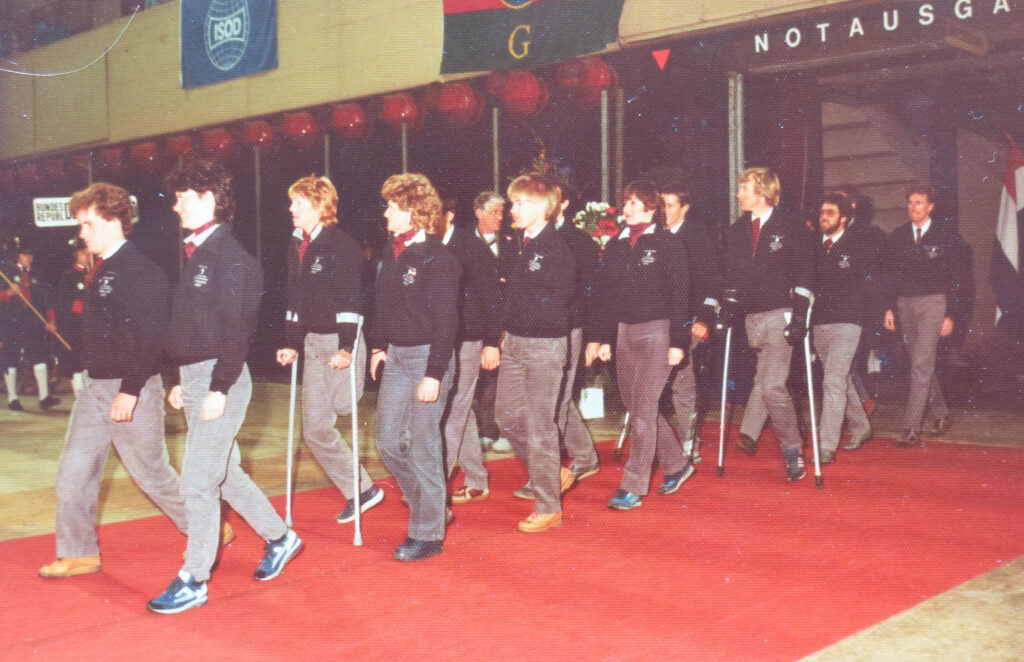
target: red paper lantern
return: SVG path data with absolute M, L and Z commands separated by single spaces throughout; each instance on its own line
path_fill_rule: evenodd
M 486 78 L 485 85 L 485 90 L 491 96 L 499 99 L 503 97 L 507 85 L 510 71 L 502 70 L 495 70 Z
M 148 141 L 129 146 L 129 160 L 132 166 L 148 173 L 152 173 L 158 171 L 162 165 L 158 145 L 155 141 Z
M 438 101 L 438 108 L 450 123 L 456 126 L 467 126 L 476 122 L 481 118 L 484 106 L 483 101 L 473 88 L 469 84 L 462 82 L 453 82 L 443 86 Z
M 268 147 L 272 145 L 274 140 L 274 135 L 273 130 L 268 122 L 263 120 L 257 121 L 248 121 L 244 123 L 242 136 L 244 144 L 264 147 Z
M 571 94 L 582 104 L 588 106 L 594 106 L 600 103 L 601 91 L 610 90 L 617 87 L 619 80 L 617 72 L 601 59 L 596 57 L 581 58 L 585 69 L 583 78 L 579 86 Z
M 586 63 L 581 59 L 574 59 L 561 62 L 557 65 L 556 77 L 560 85 L 570 91 L 574 90 L 582 85 L 586 71 Z
M 125 152 L 123 147 L 115 147 L 101 150 L 99 154 L 100 158 L 98 163 L 106 176 L 119 176 L 125 173 Z
M 65 179 L 67 175 L 64 160 L 62 159 L 50 159 L 44 162 L 43 169 L 46 178 L 51 182 L 59 182 Z
M 166 140 L 165 152 L 170 156 L 177 157 L 186 157 L 191 155 L 194 150 L 194 141 L 192 135 L 186 134 L 181 134 L 169 137 Z
M 233 156 L 233 140 L 230 132 L 224 128 L 217 128 L 204 131 L 202 136 L 201 145 L 201 149 L 204 154 L 213 159 L 220 161 L 227 161 Z
M 412 129 L 418 129 L 422 124 L 422 112 L 412 95 L 407 93 L 399 93 L 382 97 L 381 118 L 387 125 L 396 130 L 400 130 L 403 124 Z
M 352 141 L 362 140 L 370 134 L 372 126 L 362 106 L 355 103 L 351 103 L 333 106 L 330 127 L 347 140 Z
M 303 148 L 308 148 L 315 145 L 319 134 L 319 130 L 315 119 L 311 112 L 287 113 L 284 118 L 283 131 L 284 135 L 295 141 L 296 145 Z
M 39 185 L 41 182 L 41 178 L 37 164 L 26 164 L 18 167 L 18 180 L 21 185 L 30 187 Z
M 539 80 L 530 71 L 513 71 L 508 73 L 505 87 L 501 98 L 503 107 L 506 111 L 515 116 L 524 117 L 531 115 L 536 111 L 540 100 L 541 90 Z

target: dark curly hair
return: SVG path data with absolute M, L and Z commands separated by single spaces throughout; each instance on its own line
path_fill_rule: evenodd
M 217 162 L 208 160 L 199 160 L 186 163 L 170 171 L 164 178 L 165 187 L 175 194 L 191 190 L 201 195 L 212 191 L 215 201 L 215 219 L 221 223 L 230 223 L 233 219 L 235 204 L 231 190 L 232 177 L 223 165 Z

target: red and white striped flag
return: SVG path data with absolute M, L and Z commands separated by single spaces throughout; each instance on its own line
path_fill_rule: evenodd
M 996 321 L 1004 314 L 1014 316 L 1016 322 L 1024 322 L 1024 284 L 1020 276 L 1021 222 L 1024 216 L 1024 155 L 1015 143 L 1011 142 L 996 228 L 996 242 L 993 249 L 990 282 L 995 292 L 997 302 Z

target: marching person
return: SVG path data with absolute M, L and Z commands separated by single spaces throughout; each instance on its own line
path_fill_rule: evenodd
M 758 354 L 753 386 L 743 416 L 737 448 L 754 455 L 766 418 L 772 423 L 784 457 L 786 477 L 791 481 L 801 480 L 806 474 L 795 406 L 786 385 L 794 346 L 801 344 L 806 334 L 806 315 L 813 296 L 811 289 L 811 235 L 798 217 L 786 214 L 777 208 L 782 190 L 777 175 L 767 168 L 750 168 L 740 174 L 737 198 L 744 214 L 731 225 L 726 236 L 723 291 L 719 326 L 725 328 L 744 318 L 749 345 Z
M 112 444 L 128 472 L 144 492 L 160 507 L 183 533 L 187 532 L 188 520 L 177 474 L 170 465 L 164 437 L 163 381 L 155 368 L 167 319 L 168 283 L 161 269 L 126 240 L 135 214 L 128 191 L 107 183 L 95 183 L 71 196 L 69 211 L 78 220 L 83 247 L 95 256 L 94 275 L 87 289 L 77 292 L 83 328 L 81 354 L 83 385 L 72 408 L 65 445 L 61 455 L 57 476 L 56 561 L 39 569 L 39 575 L 52 579 L 97 572 L 102 568 L 95 529 L 98 495 L 105 462 Z
M 297 360 L 300 346 L 304 352 L 301 414 L 303 438 L 326 473 L 348 502 L 336 519 L 340 524 L 355 520 L 353 453 L 334 426 L 338 417 L 352 414 L 353 395 L 350 385 L 355 382 L 355 402 L 361 399 L 367 362 L 365 341 L 356 334 L 362 314 L 361 279 L 365 262 L 360 245 L 338 226 L 336 188 L 327 177 L 308 176 L 297 180 L 288 190 L 294 231 L 287 255 L 288 281 L 287 292 L 288 302 L 285 317 L 285 345 L 276 354 L 277 362 L 287 367 Z M 384 491 L 374 484 L 365 469 L 360 465 L 360 509 L 362 513 L 383 501 Z M 353 365 L 353 349 L 357 357 Z
M 60 399 L 49 393 L 48 366 L 52 358 L 50 348 L 51 334 L 56 332 L 56 315 L 52 305 L 52 289 L 44 282 L 39 280 L 32 268 L 34 263 L 34 250 L 24 241 L 17 250 L 16 262 L 6 275 L 12 284 L 0 291 L 0 303 L 5 303 L 6 331 L 0 350 L 0 368 L 3 372 L 10 411 L 25 411 L 17 394 L 17 369 L 24 351 L 24 359 L 31 366 L 38 390 L 40 409 L 47 410 L 59 404 Z M 32 312 L 29 304 L 35 307 L 47 320 L 45 324 Z
M 665 227 L 682 245 L 687 260 L 689 289 L 688 310 L 693 317 L 690 327 L 689 358 L 672 370 L 667 386 L 681 435 L 677 436 L 666 416 L 660 413 L 657 420 L 657 435 L 658 457 L 675 453 L 675 447 L 681 445 L 683 453 L 694 464 L 700 461 L 699 414 L 697 407 L 697 392 L 696 373 L 698 361 L 697 350 L 709 337 L 709 328 L 714 319 L 714 310 L 718 303 L 716 298 L 720 283 L 718 259 L 720 254 L 715 228 L 687 217 L 691 209 L 691 194 L 687 188 L 677 185 L 661 193 L 661 202 L 665 218 Z M 678 476 L 679 480 L 665 482 L 659 488 L 659 493 L 666 494 L 674 492 L 692 473 L 692 467 Z
M 503 329 L 502 364 L 498 376 L 496 411 L 498 425 L 511 443 L 516 455 L 526 466 L 534 497 L 534 511 L 518 524 L 518 530 L 529 533 L 543 532 L 562 525 L 559 434 L 555 419 L 567 356 L 570 302 L 577 289 L 575 261 L 572 252 L 550 222 L 559 204 L 558 191 L 542 175 L 522 175 L 512 181 L 507 192 L 512 205 L 511 214 L 518 244 L 505 259 L 504 272 L 507 281 L 503 294 Z
M 922 421 L 927 414 L 929 426 L 924 433 L 937 436 L 943 434 L 950 425 L 949 411 L 935 373 L 938 341 L 954 332 L 954 320 L 968 318 L 965 310 L 970 304 L 965 287 L 969 274 L 966 267 L 969 249 L 950 221 L 932 221 L 935 192 L 931 186 L 918 184 L 910 188 L 907 194 L 908 223 L 896 229 L 889 235 L 883 257 L 890 274 L 889 281 L 892 285 L 883 324 L 887 330 L 895 332 L 898 323 L 910 355 L 910 388 L 900 437 L 895 444 L 910 447 L 919 445 Z
M 813 290 L 817 297 L 812 310 L 812 342 L 823 369 L 823 402 L 819 428 L 820 462 L 826 464 L 834 461 L 845 417 L 850 423 L 850 440 L 846 447 L 857 449 L 871 437 L 871 427 L 852 379 L 851 364 L 859 344 L 864 321 L 870 317 L 872 302 L 878 298 L 876 283 L 879 279 L 876 248 L 869 233 L 852 231 L 847 225 L 853 211 L 848 196 L 833 194 L 825 198 L 819 212 L 819 241 L 815 243 L 813 255 L 814 273 Z
M 454 386 L 449 398 L 448 410 L 444 421 L 445 477 L 450 478 L 457 461 L 465 476 L 463 485 L 450 496 L 453 504 L 485 499 L 489 494 L 488 473 L 483 463 L 483 453 L 476 421 L 472 414 L 472 405 L 480 370 L 496 370 L 500 364 L 500 287 L 495 256 L 471 231 L 454 226 L 454 199 L 442 200 L 445 228 L 442 241 L 459 262 L 462 272 L 458 310 L 460 323 L 455 358 Z
M 588 320 L 586 364 L 590 365 L 596 358 L 607 361 L 612 357 L 611 343 L 615 341 L 616 372 L 623 403 L 629 413 L 632 431 L 630 451 L 619 488 L 608 503 L 609 508 L 623 511 L 639 507 L 648 491 L 657 449 L 662 451 L 660 461 L 666 485 L 677 487 L 692 469 L 678 442 L 658 449 L 656 428 L 660 398 L 672 369 L 683 361 L 690 337 L 688 307 L 689 287 L 687 258 L 683 245 L 669 231 L 654 222 L 661 200 L 657 188 L 648 181 L 634 181 L 624 188 L 622 209 L 627 226 L 607 247 L 595 278 Z M 665 488 L 662 494 L 676 490 Z
M 73 391 L 77 395 L 84 383 L 81 361 L 82 329 L 82 318 L 84 310 L 84 297 L 94 272 L 92 256 L 83 240 L 79 239 L 74 243 L 74 264 L 64 272 L 58 282 L 56 294 L 56 316 L 59 332 L 72 348 L 61 353 L 59 360 L 59 366 L 64 376 L 71 379 Z
M 204 605 L 208 597 L 207 581 L 216 558 L 222 498 L 266 541 L 265 554 L 253 577 L 261 582 L 275 578 L 302 548 L 302 541 L 282 520 L 261 490 L 242 469 L 237 439 L 251 397 L 252 385 L 246 359 L 255 324 L 262 285 L 262 269 L 235 238 L 228 226 L 233 218 L 232 178 L 221 164 L 210 161 L 196 161 L 169 172 L 164 182 L 175 195 L 174 209 L 188 234 L 184 246 L 186 261 L 172 299 L 171 315 L 166 334 L 165 354 L 180 369 L 180 383 L 172 387 L 166 400 L 175 409 L 183 409 L 188 427 L 180 484 L 188 515 L 188 541 L 185 564 L 163 593 L 146 605 L 152 611 L 169 615 Z
M 393 551 L 396 561 L 418 561 L 442 553 L 447 514 L 441 422 L 451 384 L 451 365 L 458 326 L 459 262 L 440 241 L 445 229 L 441 200 L 428 179 L 419 173 L 389 176 L 380 192 L 387 205 L 384 215 L 389 233 L 393 235 L 391 250 L 386 251 L 376 285 L 374 315 L 368 336 L 372 350 L 370 362 L 371 378 L 380 379 L 375 430 L 377 447 L 382 461 L 397 481 L 410 507 L 407 538 Z M 384 363 L 383 376 L 377 377 L 380 364 Z
M 514 251 L 510 233 L 503 231 L 502 223 L 506 204 L 504 197 L 493 191 L 483 191 L 475 197 L 473 205 L 476 220 L 475 236 L 485 244 L 499 263 L 499 279 L 501 276 L 500 262 Z M 494 405 L 497 380 L 497 370 L 481 367 L 478 378 L 476 392 L 475 416 L 483 447 L 488 450 L 499 452 L 507 452 L 511 450 L 511 446 L 506 438 L 502 437 L 495 420 Z

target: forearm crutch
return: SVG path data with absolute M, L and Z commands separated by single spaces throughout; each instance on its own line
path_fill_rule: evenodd
M 622 459 L 624 442 L 627 432 L 629 424 L 629 412 L 627 411 L 624 417 L 620 433 L 614 455 L 614 460 L 618 461 Z
M 811 424 L 814 465 L 815 484 L 817 488 L 823 487 L 823 479 L 821 471 L 819 447 L 819 441 L 816 414 L 815 398 L 813 384 L 813 376 L 811 363 L 810 334 L 809 329 L 804 338 L 804 345 L 809 404 Z
M 289 402 L 289 416 L 287 446 L 286 473 L 286 511 L 285 522 L 289 529 L 292 525 L 292 488 L 293 466 L 294 425 L 295 411 L 298 356 L 296 356 L 291 365 L 290 395 Z
M 359 315 L 357 323 L 357 330 L 354 341 L 351 361 L 349 365 L 350 380 L 351 413 L 352 435 L 353 472 L 354 487 L 354 511 L 355 512 L 353 546 L 362 546 L 361 521 L 361 503 L 360 460 L 358 434 L 358 400 L 356 392 L 356 374 L 357 356 L 363 318 Z M 358 377 L 363 378 L 363 374 Z
M 727 328 L 726 337 L 723 364 L 722 386 L 721 395 L 720 427 L 717 474 L 720 477 L 724 475 L 724 460 L 726 417 L 728 382 L 728 373 L 729 357 L 731 344 L 732 326 Z

